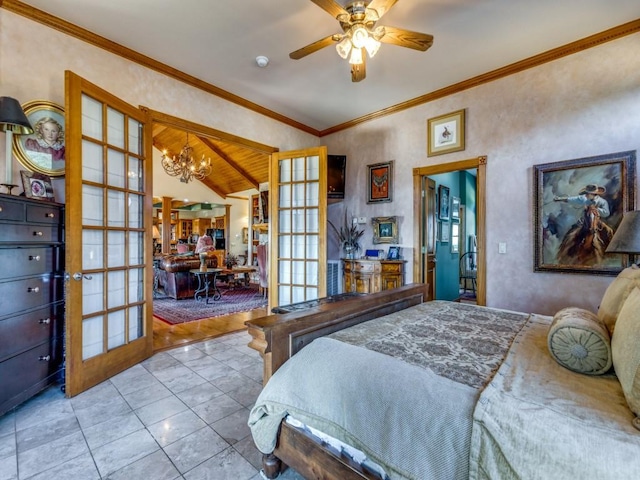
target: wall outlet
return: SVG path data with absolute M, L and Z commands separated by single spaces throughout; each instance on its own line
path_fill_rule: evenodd
M 506 242 L 500 242 L 499 244 L 498 253 L 501 254 L 506 254 L 507 249 L 507 245 Z
M 358 217 L 358 222 L 356 223 L 362 224 L 366 224 L 366 217 Z

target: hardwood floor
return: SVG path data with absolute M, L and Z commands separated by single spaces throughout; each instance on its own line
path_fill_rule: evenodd
M 190 344 L 236 331 L 246 329 L 245 321 L 263 317 L 267 315 L 267 308 L 260 308 L 254 310 L 190 322 L 175 325 L 171 325 L 155 317 L 153 321 L 153 338 L 154 352 L 156 352 Z

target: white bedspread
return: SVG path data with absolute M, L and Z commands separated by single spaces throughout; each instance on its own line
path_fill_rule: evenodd
M 546 345 L 546 337 L 551 318 L 534 315 L 518 335 L 504 362 L 495 377 L 482 393 L 475 409 L 470 460 L 470 479 L 613 479 L 640 479 L 640 432 L 632 426 L 633 415 L 626 404 L 619 382 L 613 374 L 595 377 L 575 373 L 558 365 L 549 354 Z

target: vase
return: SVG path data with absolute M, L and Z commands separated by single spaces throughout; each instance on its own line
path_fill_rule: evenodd
M 356 259 L 358 248 L 351 245 L 345 245 L 343 248 L 344 254 L 346 259 L 350 259 L 351 260 Z
M 207 262 L 206 264 L 207 257 L 206 253 L 201 253 L 199 254 L 200 262 L 200 271 L 206 272 L 207 270 Z

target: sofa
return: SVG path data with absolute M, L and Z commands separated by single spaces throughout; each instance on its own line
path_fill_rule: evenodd
M 198 287 L 198 281 L 196 277 L 190 273 L 190 270 L 200 268 L 200 260 L 199 255 L 192 253 L 180 254 L 161 255 L 155 258 L 155 268 L 158 281 L 158 287 L 164 289 L 165 295 L 175 299 L 193 298 L 195 291 Z M 207 254 L 207 268 L 217 268 L 220 254 L 220 252 L 210 250 Z

